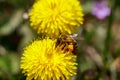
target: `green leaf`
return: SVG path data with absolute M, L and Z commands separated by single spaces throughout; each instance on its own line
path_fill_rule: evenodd
M 11 73 L 13 74 L 17 74 L 20 70 L 19 65 L 20 67 L 20 56 L 14 53 L 11 54 L 7 57 L 10 59 L 11 67 Z
M 11 71 L 11 66 L 8 58 L 4 55 L 5 56 L 0 56 L 0 72 L 1 70 L 3 74 L 7 74 L 11 72 L 10 69 Z
M 23 9 L 18 9 L 20 10 L 15 11 L 13 15 L 11 17 L 8 23 L 7 23 L 0 28 L 0 36 L 4 36 L 9 34 L 15 30 L 20 24 L 22 21 Z

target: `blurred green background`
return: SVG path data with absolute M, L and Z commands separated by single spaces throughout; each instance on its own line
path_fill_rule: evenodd
M 77 39 L 78 51 L 77 57 L 78 67 L 77 76 L 73 77 L 73 80 L 120 80 L 120 34 L 120 1 L 118 0 L 80 0 L 81 4 L 83 8 L 84 18 L 84 23 L 81 27 L 76 33 L 78 34 L 78 37 L 82 37 L 85 39 L 81 41 Z M 29 44 L 32 40 L 38 37 L 39 37 L 34 30 L 30 28 L 29 18 L 28 14 L 34 2 L 34 0 L 0 0 L 0 80 L 25 80 L 25 76 L 21 73 L 21 71 L 19 67 L 20 63 L 20 58 L 22 54 L 24 47 Z M 106 6 L 111 10 L 110 14 L 102 19 L 101 19 L 93 14 L 92 11 L 95 6 L 94 7 L 95 2 L 101 3 L 99 2 L 101 1 L 106 1 Z M 108 12 L 101 11 L 103 12 L 103 14 Z M 103 4 L 102 7 L 104 7 Z

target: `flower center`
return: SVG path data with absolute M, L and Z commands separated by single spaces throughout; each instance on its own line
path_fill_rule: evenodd
M 55 10 L 54 9 L 56 8 L 56 4 L 55 3 L 51 3 L 51 9 Z
M 46 57 L 48 60 L 49 61 L 53 58 L 53 54 L 49 53 L 48 54 L 47 52 Z

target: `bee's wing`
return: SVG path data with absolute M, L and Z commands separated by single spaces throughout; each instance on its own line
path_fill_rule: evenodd
M 70 37 L 76 40 L 80 40 L 83 41 L 84 39 L 81 35 L 77 34 L 72 34 L 74 35 L 70 35 Z

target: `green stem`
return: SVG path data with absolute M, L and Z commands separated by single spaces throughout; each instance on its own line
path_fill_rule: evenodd
M 103 55 L 103 61 L 106 62 L 108 54 L 109 54 L 109 48 L 111 41 L 112 35 L 111 37 L 111 32 L 112 24 L 114 20 L 114 13 L 116 8 L 115 3 L 116 5 L 117 0 L 113 0 L 113 5 L 111 11 L 111 13 L 109 17 L 108 26 L 106 35 L 105 44 Z
M 117 0 L 113 0 L 113 5 L 111 9 L 111 13 L 109 17 L 108 26 L 106 36 L 104 47 L 104 50 L 102 55 L 104 66 L 101 73 L 102 77 L 106 74 L 107 68 L 106 67 L 108 61 L 109 63 L 109 58 L 108 58 L 110 54 L 109 51 L 109 49 L 112 37 L 111 32 L 112 25 L 114 20 L 114 16 L 115 10 L 117 6 L 116 7 Z

